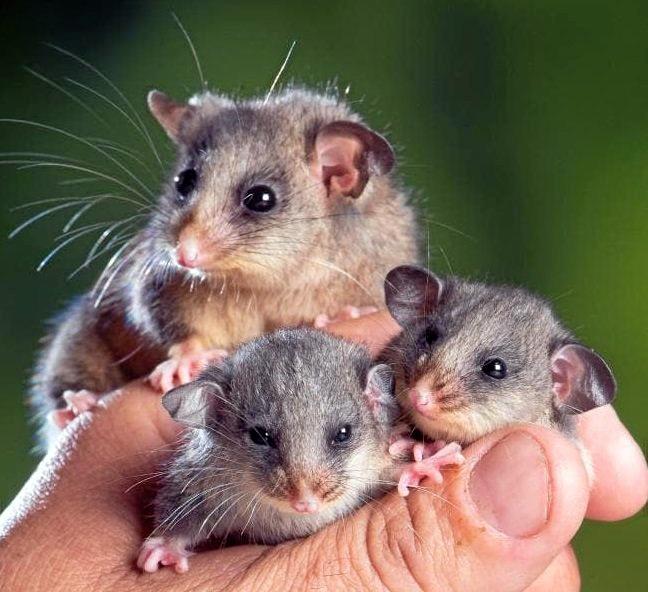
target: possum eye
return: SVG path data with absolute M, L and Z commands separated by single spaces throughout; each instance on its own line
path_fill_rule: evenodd
M 248 430 L 248 434 L 253 443 L 257 445 L 262 446 L 277 447 L 274 439 L 270 433 L 265 427 L 261 426 L 254 426 Z
M 440 334 L 437 328 L 433 326 L 428 326 L 420 335 L 418 338 L 418 343 L 420 348 L 424 349 L 436 343 L 440 339 Z
M 440 337 L 438 329 L 437 330 L 434 326 L 430 326 L 426 328 L 424 335 L 425 342 L 429 345 L 434 344 Z
M 242 205 L 249 210 L 258 213 L 265 213 L 271 210 L 276 206 L 277 200 L 275 193 L 271 188 L 265 185 L 255 185 L 247 190 L 242 200 Z
M 506 365 L 502 359 L 496 358 L 491 358 L 483 364 L 481 369 L 484 374 L 492 378 L 497 379 L 501 379 L 505 378 L 507 374 L 507 370 Z
M 340 427 L 331 442 L 332 445 L 345 443 L 350 439 L 352 431 L 351 425 L 345 424 L 344 426 Z
M 189 168 L 180 172 L 174 179 L 175 187 L 178 194 L 177 198 L 180 203 L 184 203 L 186 198 L 195 188 L 197 183 L 198 175 L 194 168 Z

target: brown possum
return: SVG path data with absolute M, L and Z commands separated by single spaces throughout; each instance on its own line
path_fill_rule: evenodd
M 383 302 L 382 282 L 389 268 L 418 259 L 415 217 L 406 195 L 391 177 L 395 154 L 384 137 L 366 127 L 355 113 L 338 98 L 290 88 L 265 100 L 235 100 L 208 92 L 194 96 L 186 103 L 177 103 L 157 90 L 148 94 L 149 109 L 177 145 L 177 160 L 144 228 L 119 253 L 99 279 L 93 290 L 77 300 L 56 320 L 38 360 L 32 388 L 33 404 L 44 414 L 65 407 L 64 393 L 87 390 L 92 398 L 148 373 L 170 356 L 175 362 L 157 377 L 157 383 L 164 391 L 193 377 L 205 360 L 218 358 L 220 352 L 277 327 L 312 323 L 320 312 L 333 316 L 345 305 L 380 306 Z

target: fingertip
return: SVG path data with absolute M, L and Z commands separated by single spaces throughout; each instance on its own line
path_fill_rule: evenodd
M 594 478 L 586 517 L 597 520 L 613 521 L 627 518 L 635 514 L 644 507 L 648 499 L 648 469 L 644 455 L 640 447 L 622 423 L 612 405 L 607 405 L 578 416 L 578 433 L 591 455 L 594 467 Z
M 578 563 L 574 552 L 571 547 L 565 547 L 554 559 L 536 581 L 523 591 L 526 592 L 554 592 L 558 590 L 561 592 L 578 592 L 581 588 L 581 583 Z
M 495 432 L 467 448 L 464 453 L 469 474 L 464 493 L 466 506 L 472 507 L 476 520 L 485 522 L 494 534 L 503 534 L 506 538 L 499 538 L 503 543 L 518 545 L 518 550 L 528 546 L 532 556 L 540 551 L 554 553 L 569 542 L 581 524 L 588 501 L 588 478 L 577 448 L 558 432 L 537 426 L 523 424 Z
M 374 565 L 401 561 L 421 587 L 425 584 L 433 588 L 441 581 L 454 583 L 449 588 L 463 589 L 465 573 L 475 574 L 483 588 L 507 592 L 523 590 L 540 577 L 569 543 L 582 523 L 587 505 L 589 491 L 588 478 L 577 447 L 557 431 L 532 425 L 521 425 L 494 432 L 464 450 L 465 462 L 461 467 L 444 472 L 444 484 L 439 488 L 428 478 L 405 499 L 391 495 L 360 510 L 355 516 L 358 521 L 372 511 L 378 514 L 367 520 L 366 532 L 361 533 L 363 544 L 371 540 L 368 551 Z M 398 541 L 395 554 L 390 541 Z
M 331 323 L 325 326 L 325 330 L 340 337 L 364 344 L 370 351 L 373 355 L 377 355 L 391 339 L 397 335 L 401 330 L 399 326 L 387 311 L 380 311 L 365 315 L 358 318 Z

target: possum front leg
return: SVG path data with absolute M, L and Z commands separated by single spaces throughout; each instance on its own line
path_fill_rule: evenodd
M 209 455 L 195 441 L 166 467 L 164 478 L 154 500 L 154 531 L 141 545 L 136 562 L 141 571 L 152 573 L 165 566 L 173 567 L 178 574 L 188 571 L 188 558 L 193 554 L 192 549 L 212 538 L 220 539 L 229 531 L 238 532 L 242 527 L 233 494 L 233 485 L 223 481 L 223 477 L 205 476 L 205 463 L 209 462 Z
M 180 535 L 175 536 L 170 536 L 150 537 L 143 542 L 136 563 L 138 568 L 145 572 L 150 573 L 157 572 L 159 565 L 173 567 L 176 573 L 184 573 L 189 570 L 188 557 L 194 553 L 188 550 L 189 539 Z
M 62 397 L 66 404 L 66 408 L 53 410 L 49 416 L 51 420 L 58 428 L 62 429 L 76 417 L 82 413 L 91 410 L 97 405 L 99 398 L 99 394 L 85 389 L 77 391 L 69 390 L 64 391 Z
M 145 539 L 140 548 L 136 561 L 137 567 L 144 572 L 152 573 L 165 566 L 171 567 L 178 573 L 185 573 L 189 568 L 188 557 L 193 554 L 190 549 L 206 540 L 205 531 L 201 526 L 210 513 L 204 505 L 209 497 L 209 487 L 203 483 L 201 479 L 196 480 L 192 465 L 183 467 L 180 458 L 176 458 L 165 470 L 166 475 L 154 498 L 154 521 L 155 527 L 151 535 Z M 196 466 L 196 474 L 200 474 Z
M 78 300 L 65 311 L 52 334 L 47 337 L 38 359 L 36 369 L 31 386 L 31 403 L 38 413 L 43 416 L 54 414 L 55 419 L 64 420 L 62 413 L 66 406 L 75 407 L 77 411 L 82 411 L 82 398 L 89 402 L 89 397 L 75 397 L 74 394 L 85 390 L 87 395 L 99 396 L 122 385 L 126 380 L 115 360 L 112 352 L 97 330 L 98 313 L 89 297 L 85 296 Z M 50 422 L 44 424 L 41 430 L 43 443 L 46 447 L 52 442 L 66 421 L 58 421 L 58 428 Z M 74 418 L 74 409 L 70 409 L 69 419 Z

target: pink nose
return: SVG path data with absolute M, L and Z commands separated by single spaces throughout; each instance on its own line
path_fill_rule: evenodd
M 195 268 L 199 266 L 200 252 L 200 246 L 197 240 L 192 237 L 187 237 L 179 241 L 175 251 L 177 264 L 183 267 L 190 268 Z
M 424 407 L 430 405 L 432 402 L 432 397 L 429 391 L 417 388 L 412 388 L 409 392 L 410 401 L 414 407 Z
M 316 513 L 319 509 L 319 504 L 318 500 L 314 497 L 308 497 L 306 498 L 302 498 L 291 502 L 292 507 L 299 513 L 309 514 Z
M 427 416 L 433 416 L 438 409 L 436 402 L 436 398 L 430 389 L 418 387 L 410 389 L 409 394 L 410 401 L 413 408 L 415 410 L 421 414 Z

